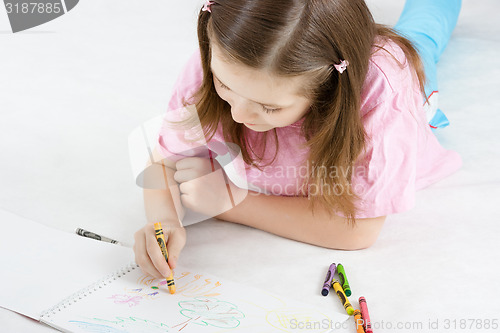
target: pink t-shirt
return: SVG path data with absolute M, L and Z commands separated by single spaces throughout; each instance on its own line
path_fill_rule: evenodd
M 403 69 L 388 52 L 379 49 L 372 55 L 362 93 L 362 100 L 360 114 L 367 134 L 366 153 L 358 158 L 353 169 L 352 184 L 353 190 L 363 199 L 357 204 L 358 210 L 355 218 L 370 218 L 403 212 L 412 208 L 415 203 L 415 192 L 457 171 L 462 166 L 462 160 L 458 153 L 443 148 L 429 127 L 424 109 L 422 96 L 401 49 L 392 42 L 388 42 L 384 47 L 403 64 Z M 305 140 L 301 134 L 302 119 L 286 127 L 276 128 L 279 141 L 279 150 L 273 163 L 260 170 L 253 166 L 246 165 L 246 175 L 248 183 L 265 193 L 291 196 L 298 195 L 304 178 L 312 167 L 306 163 L 308 150 L 301 147 Z M 167 115 L 174 116 L 182 106 L 182 97 L 193 103 L 192 96 L 201 85 L 203 75 L 199 50 L 197 50 L 188 61 L 177 80 L 168 108 Z M 182 139 L 182 135 L 174 134 L 163 126 L 159 136 L 159 150 L 167 158 L 179 159 L 185 156 L 208 156 L 195 151 L 189 152 L 190 144 Z M 271 158 L 275 152 L 274 140 L 271 135 L 267 143 L 265 158 Z M 263 134 L 249 130 L 249 143 L 258 142 L 257 137 Z M 213 139 L 223 143 L 220 126 Z M 328 173 L 346 171 L 334 169 L 327 169 Z M 310 187 L 310 195 L 316 189 Z M 340 212 L 335 212 L 336 215 L 345 216 Z

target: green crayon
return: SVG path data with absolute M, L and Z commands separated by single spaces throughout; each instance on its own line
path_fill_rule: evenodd
M 338 264 L 337 268 L 337 272 L 339 276 L 340 283 L 346 295 L 347 296 L 351 296 L 351 292 L 350 288 L 344 268 L 342 264 Z

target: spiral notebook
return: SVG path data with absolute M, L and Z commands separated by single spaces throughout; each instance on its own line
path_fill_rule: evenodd
M 133 260 L 133 251 L 129 248 L 85 238 L 51 228 L 0 210 L 0 223 L 2 227 L 0 249 L 2 267 L 10 267 L 1 278 L 0 291 L 0 306 L 25 315 L 65 332 L 184 332 L 295 332 L 307 327 L 307 332 L 325 332 L 337 327 L 336 331 L 344 331 L 342 323 L 349 318 L 346 314 L 336 312 L 331 309 L 324 310 L 258 289 L 183 267 L 177 267 L 174 275 L 177 291 L 173 296 L 169 293 L 164 279 L 156 279 L 143 274 Z

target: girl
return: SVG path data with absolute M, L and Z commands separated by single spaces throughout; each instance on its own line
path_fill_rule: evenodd
M 256 190 L 245 191 L 228 180 L 229 190 L 216 182 L 212 156 L 178 157 L 190 144 L 180 142 L 164 128 L 160 134 L 155 160 L 166 159 L 168 183 L 179 184 L 162 190 L 144 189 L 144 198 L 148 224 L 135 233 L 134 249 L 137 263 L 145 273 L 159 278 L 168 276 L 175 266 L 186 239 L 185 230 L 180 222 L 185 208 L 224 220 L 257 228 L 288 238 L 324 247 L 349 250 L 366 248 L 374 243 L 388 215 L 406 211 L 414 206 L 415 192 L 455 172 L 461 165 L 461 156 L 440 146 L 430 127 L 446 126 L 446 117 L 428 105 L 435 97 L 427 98 L 435 89 L 435 65 L 454 28 L 460 8 L 460 0 L 409 0 L 395 29 L 376 24 L 363 0 L 216 0 L 206 2 L 198 16 L 199 49 L 189 60 L 178 80 L 167 113 L 175 114 L 182 106 L 195 105 L 201 126 L 208 142 L 231 142 L 239 146 L 245 164 L 247 180 Z M 157 245 L 152 224 L 159 221 L 165 226 L 170 257 L 167 265 Z M 429 93 L 425 94 L 423 64 L 427 71 Z

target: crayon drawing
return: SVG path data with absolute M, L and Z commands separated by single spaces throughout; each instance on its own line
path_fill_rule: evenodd
M 190 272 L 175 273 L 174 277 L 176 288 L 176 294 L 180 294 L 187 297 L 214 297 L 222 295 L 218 291 L 223 284 L 219 281 L 213 282 L 211 278 L 206 278 L 204 279 L 202 274 L 193 274 Z M 143 275 L 138 279 L 137 283 L 141 285 L 150 287 L 154 286 L 159 288 L 163 286 L 165 289 L 167 283 L 165 279 L 158 279 L 147 275 Z
M 138 296 L 132 296 L 115 294 L 110 297 L 107 298 L 110 299 L 114 300 L 115 305 L 116 304 L 128 304 L 130 307 L 138 305 L 142 299 L 142 297 Z
M 113 300 L 113 303 L 118 304 L 128 304 L 130 307 L 139 305 L 143 299 L 153 300 L 159 298 L 159 292 L 154 290 L 139 288 L 135 288 L 133 289 L 129 288 L 125 288 L 125 294 L 115 294 L 106 298 Z
M 97 318 L 88 318 L 84 321 L 71 320 L 70 323 L 87 332 L 93 332 L 97 333 L 106 332 L 114 333 L 123 332 L 179 332 L 183 330 L 188 326 L 207 327 L 209 326 L 224 329 L 230 329 L 238 327 L 245 316 L 241 311 L 239 311 L 237 306 L 231 303 L 211 298 L 197 298 L 178 302 L 181 315 L 188 319 L 178 323 L 174 324 L 170 327 L 163 323 L 159 323 L 131 316 L 129 317 L 116 317 L 116 320 L 108 320 Z
M 151 300 L 159 298 L 160 292 L 157 290 L 150 289 L 146 288 L 125 288 L 124 290 L 126 294 L 130 295 L 139 296 L 143 299 L 149 299 Z
M 180 331 L 189 324 L 195 324 L 201 326 L 210 326 L 228 329 L 238 327 L 240 324 L 240 320 L 246 316 L 240 311 L 239 311 L 237 306 L 231 303 L 210 298 L 195 298 L 194 300 L 182 301 L 178 303 L 181 308 L 180 314 L 190 319 L 182 323 L 172 326 L 173 328 L 183 325 L 179 330 Z
M 284 332 L 296 332 L 299 324 L 303 327 L 310 327 L 316 329 L 324 328 L 324 332 L 329 330 L 331 322 L 328 316 L 313 310 L 302 308 L 287 308 L 275 309 L 268 312 L 266 316 L 266 321 L 272 326 Z
M 334 324 L 328 315 L 322 313 L 316 310 L 306 308 L 302 308 L 287 304 L 287 302 L 271 294 L 265 292 L 261 292 L 269 296 L 268 301 L 264 304 L 258 304 L 245 300 L 240 300 L 243 302 L 253 306 L 262 310 L 265 312 L 266 321 L 270 326 L 283 332 L 297 332 L 299 322 L 301 326 L 311 326 L 320 324 L 319 330 L 315 328 L 314 332 L 325 332 L 329 330 L 329 326 Z
M 74 321 L 74 320 L 69 322 L 69 323 L 74 325 L 79 328 L 87 332 L 104 333 L 119 333 L 128 332 L 126 331 L 109 326 L 105 325 L 97 324 L 81 321 Z
M 114 318 L 116 319 L 108 320 L 95 317 L 93 318 L 86 318 L 85 321 L 81 320 L 82 321 L 71 320 L 69 322 L 82 330 L 86 332 L 99 333 L 127 333 L 131 332 L 138 333 L 166 333 L 171 332 L 170 327 L 166 324 L 131 316 L 127 317 L 117 317 Z
M 323 314 L 321 310 L 315 309 L 303 303 L 288 299 L 283 299 L 267 292 L 204 274 L 195 273 L 179 269 L 181 273 L 174 275 L 178 291 L 171 295 L 164 284 L 165 279 L 157 279 L 143 275 L 139 270 L 133 270 L 109 283 L 94 289 L 70 305 L 47 318 L 55 327 L 68 328 L 68 331 L 82 333 L 167 333 L 216 333 L 233 332 L 237 333 L 312 332 L 326 332 L 324 323 L 338 323 L 348 318 L 345 314 Z M 299 329 L 298 325 L 312 327 L 305 330 Z

